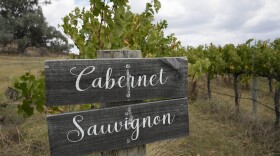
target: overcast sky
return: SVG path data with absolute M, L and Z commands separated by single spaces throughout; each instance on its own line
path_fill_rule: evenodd
M 264 40 L 268 39 L 273 40 L 280 37 L 280 0 L 161 0 L 162 7 L 156 16 L 156 20 L 165 19 L 168 23 L 168 27 L 165 32 L 165 34 L 175 33 L 175 36 L 181 41 L 183 46 L 189 45 L 194 46 L 211 43 L 222 45 L 229 43 L 233 43 L 235 44 L 242 43 L 251 38 Z M 89 4 L 89 0 L 52 0 L 52 4 L 43 7 L 44 14 L 49 24 L 54 26 L 58 26 L 58 24 L 62 24 L 62 18 L 76 7 L 87 7 Z M 130 4 L 132 8 L 132 11 L 138 13 L 144 11 L 145 5 L 149 0 L 130 0 Z

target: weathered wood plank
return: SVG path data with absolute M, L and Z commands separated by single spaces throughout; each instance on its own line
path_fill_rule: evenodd
M 86 60 L 75 60 L 53 61 L 46 61 L 45 65 L 46 87 L 46 91 L 47 105 L 51 106 L 75 104 L 81 104 L 97 102 L 111 102 L 128 101 L 141 100 L 153 98 L 179 98 L 186 97 L 187 87 L 187 60 L 180 58 L 159 58 L 157 59 L 108 59 Z
M 50 147 L 52 155 L 80 155 L 93 152 L 118 149 L 140 145 L 160 140 L 183 136 L 187 135 L 189 131 L 188 122 L 187 98 L 180 98 L 182 99 L 169 100 L 146 103 L 137 104 L 125 106 L 106 108 L 101 109 L 78 112 L 54 115 L 50 115 L 47 117 L 49 137 Z M 109 130 L 111 133 L 108 132 L 108 125 L 110 125 Z M 101 127 L 103 127 L 104 133 L 102 132 Z

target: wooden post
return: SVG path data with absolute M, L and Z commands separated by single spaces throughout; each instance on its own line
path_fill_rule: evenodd
M 142 58 L 142 55 L 140 50 L 101 50 L 97 51 L 97 58 Z M 109 151 L 105 151 L 100 154 L 103 156 L 145 156 L 146 154 L 146 145 L 141 145 L 139 146 L 122 149 Z M 126 102 L 114 103 L 114 106 L 129 104 L 134 103 L 138 103 L 142 101 L 133 101 L 131 102 Z M 101 103 L 101 107 L 110 107 L 113 106 L 109 103 Z
M 279 109 L 280 105 L 279 103 L 280 95 L 280 89 L 277 85 L 275 88 L 274 100 L 275 106 L 275 112 L 276 118 L 275 125 L 278 126 L 279 126 L 280 120 L 280 113 Z
M 211 79 L 209 73 L 207 75 L 207 87 L 208 95 L 208 99 L 211 99 Z
M 235 100 L 235 109 L 238 114 L 239 112 L 239 99 L 238 84 L 238 79 L 239 75 L 235 73 L 232 75 L 234 76 L 234 80 L 233 84 L 234 86 Z
M 253 85 L 252 90 L 252 101 L 253 111 L 252 109 L 253 114 L 256 114 L 257 110 L 257 102 L 256 104 L 257 98 L 257 78 L 255 74 L 253 74 L 253 83 L 252 87 Z
M 270 77 L 268 77 L 269 85 L 269 92 L 272 93 L 273 91 L 272 82 L 274 80 Z
M 257 77 L 254 71 L 253 75 L 253 79 L 252 90 L 252 107 L 253 105 L 252 113 L 255 114 L 256 114 L 257 110 L 257 102 L 256 104 L 257 100 Z M 253 53 L 253 69 L 255 65 L 255 56 Z

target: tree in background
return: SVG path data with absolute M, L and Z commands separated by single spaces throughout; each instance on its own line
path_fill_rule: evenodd
M 42 12 L 42 9 L 38 0 L 0 0 L 0 17 L 1 21 L 0 32 L 0 43 L 4 45 L 4 47 L 11 43 L 12 41 L 16 41 L 18 45 L 18 52 L 22 54 L 28 46 L 45 47 L 54 51 L 63 51 L 68 52 L 73 46 L 68 44 L 68 39 L 64 36 L 57 30 L 53 27 L 49 27 Z M 49 4 L 51 1 L 43 1 L 42 4 Z
M 5 47 L 12 42 L 13 38 L 13 33 L 9 28 L 9 24 L 1 15 L 0 18 L 0 43 L 3 44 L 4 48 Z

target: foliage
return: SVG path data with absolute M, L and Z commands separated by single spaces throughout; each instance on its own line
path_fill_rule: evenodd
M 190 65 L 189 66 L 189 75 L 194 77 L 196 72 L 200 71 L 204 72 L 201 67 L 203 65 L 198 61 L 209 59 L 210 63 L 209 68 L 205 68 L 205 73 L 207 73 L 207 80 L 208 96 L 211 97 L 210 84 L 210 79 L 216 75 L 231 74 L 233 75 L 233 84 L 235 100 L 236 111 L 239 112 L 239 101 L 240 95 L 238 86 L 238 82 L 249 84 L 252 74 L 259 76 L 266 77 L 269 79 L 274 78 L 279 84 L 280 80 L 280 65 L 279 61 L 280 57 L 280 39 L 276 39 L 272 42 L 268 41 L 258 41 L 255 45 L 251 45 L 253 39 L 249 39 L 249 40 L 242 44 L 236 46 L 232 44 L 227 44 L 223 47 L 217 46 L 217 47 L 212 44 L 203 46 L 198 46 L 197 48 L 189 47 L 187 49 L 187 54 Z M 278 113 L 279 109 L 279 97 L 280 92 L 278 87 L 276 87 L 274 98 L 275 106 L 275 110 L 277 118 L 276 123 L 279 123 L 280 113 Z
M 197 98 L 198 93 L 197 88 L 197 79 L 206 74 L 209 69 L 209 65 L 210 67 L 211 65 L 210 59 L 205 57 L 205 52 L 204 54 L 205 49 L 203 45 L 202 47 L 201 45 L 196 48 L 192 47 L 191 46 L 187 47 L 187 51 L 186 55 L 188 58 L 188 76 L 193 78 L 189 81 L 191 82 L 189 94 L 190 100 L 196 100 Z
M 196 80 L 200 77 L 204 75 L 208 71 L 210 66 L 211 66 L 211 62 L 210 62 L 209 58 L 205 57 L 204 52 L 204 46 L 199 46 L 196 48 L 189 46 L 188 48 L 187 46 L 187 51 L 186 55 L 188 59 L 188 75 L 192 77 L 193 77 L 194 80 Z
M 20 105 L 18 105 L 18 112 L 23 114 L 29 117 L 29 116 L 33 115 L 34 111 L 34 109 L 38 111 L 39 112 L 43 112 L 44 110 L 44 106 L 46 98 L 45 95 L 45 85 L 44 72 L 42 72 L 39 78 L 36 78 L 35 76 L 28 72 L 20 77 L 14 84 L 15 89 L 19 91 L 22 101 Z
M 207 44 L 204 52 L 204 56 L 209 59 L 210 63 L 210 65 L 207 71 L 206 71 L 209 76 L 211 79 L 214 78 L 215 75 L 223 74 L 223 73 L 225 66 L 225 62 L 222 58 L 222 52 L 221 54 L 222 47 L 218 46 L 215 46 L 215 45 L 211 43 L 208 47 Z
M 72 44 L 68 44 L 68 40 L 60 31 L 56 30 L 56 28 L 52 26 L 48 26 L 47 29 L 45 36 L 46 36 L 47 42 L 45 45 L 50 51 L 57 52 L 55 51 L 64 52 L 69 52 L 70 49 L 74 47 Z
M 273 50 L 269 45 L 269 42 L 267 41 L 258 41 L 256 45 L 253 47 L 255 47 L 255 51 L 254 55 L 255 59 L 254 68 L 253 70 L 260 76 L 269 77 L 274 73 L 273 61 L 273 57 L 275 52 Z
M 274 54 L 272 54 L 270 59 L 272 63 L 271 70 L 274 79 L 275 78 L 279 83 L 280 81 L 280 60 L 279 62 L 280 58 L 280 38 L 278 38 L 274 40 L 271 44 L 272 49 L 274 50 Z
M 68 44 L 67 38 L 61 34 L 58 30 L 54 29 L 54 27 L 49 27 L 45 19 L 40 5 L 38 0 L 1 0 L 0 5 L 0 17 L 1 21 L 0 32 L 0 43 L 6 46 L 12 42 L 12 41 L 16 41 L 18 44 L 18 51 L 23 52 L 29 46 L 46 47 L 51 49 L 55 51 L 61 50 L 62 51 L 69 51 L 72 46 Z M 49 1 L 43 1 L 43 5 L 49 3 Z M 53 47 L 53 43 L 57 43 Z
M 140 14 L 132 13 L 128 4 L 128 0 L 111 0 L 107 1 L 95 0 L 90 0 L 90 10 L 77 8 L 64 18 L 63 28 L 65 33 L 73 39 L 80 52 L 79 58 L 96 58 L 96 50 L 107 49 L 120 49 L 124 48 L 141 50 L 144 57 L 174 56 L 182 55 L 185 51 L 181 44 L 173 34 L 166 37 L 165 38 L 163 30 L 167 27 L 167 21 L 164 20 L 154 24 L 154 14 L 157 13 L 161 6 L 160 2 L 157 0 L 152 1 L 151 3 L 147 3 L 145 11 Z
M 275 39 L 273 42 L 269 43 L 269 40 L 265 41 L 258 41 L 256 45 L 255 46 L 255 67 L 254 71 L 258 74 L 257 75 L 265 77 L 277 79 L 275 80 L 280 81 L 280 65 L 279 61 L 280 57 L 280 39 Z
M 208 71 L 209 67 L 211 64 L 208 58 L 204 58 L 206 59 L 201 59 L 197 60 L 194 64 L 188 63 L 188 75 L 193 77 L 195 80 L 204 75 Z

